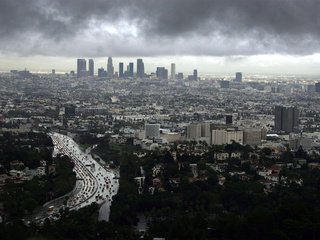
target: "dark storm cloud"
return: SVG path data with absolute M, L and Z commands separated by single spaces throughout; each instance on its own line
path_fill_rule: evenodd
M 0 52 L 7 53 L 74 56 L 79 55 L 103 55 L 110 51 L 113 55 L 131 56 L 138 55 L 247 55 L 268 53 L 307 54 L 319 52 L 320 48 L 320 0 L 314 0 L 111 0 L 0 0 Z M 105 32 L 104 26 L 114 26 L 117 32 Z M 136 29 L 136 33 L 130 33 L 130 25 Z M 124 25 L 123 21 L 129 26 L 127 35 Z M 96 32 L 90 33 L 92 27 L 96 28 Z

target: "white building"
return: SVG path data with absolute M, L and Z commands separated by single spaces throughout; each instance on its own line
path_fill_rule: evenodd
M 212 144 L 217 145 L 221 145 L 226 144 L 227 140 L 227 137 L 226 130 L 212 130 Z
M 171 132 L 167 133 L 161 134 L 161 138 L 162 137 L 167 140 L 167 142 L 171 143 L 173 142 L 177 142 L 181 140 L 181 135 L 180 133 Z
M 197 123 L 192 123 L 187 126 L 187 139 L 192 140 L 198 140 L 196 139 L 201 138 L 201 124 Z
M 171 63 L 171 79 L 174 80 L 175 80 L 175 73 L 176 75 L 175 71 L 176 73 L 175 67 L 175 63 Z
M 232 142 L 233 141 L 234 141 L 238 143 L 243 144 L 243 131 L 235 129 L 224 129 L 220 130 L 212 130 L 212 144 L 217 145 L 231 144 Z
M 205 123 L 201 123 L 201 137 L 211 137 L 210 124 L 209 122 L 203 122 Z

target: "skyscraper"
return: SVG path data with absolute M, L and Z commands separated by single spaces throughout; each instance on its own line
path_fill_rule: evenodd
M 134 77 L 134 63 L 130 62 L 132 63 L 129 63 L 129 67 L 128 72 L 129 77 Z
M 92 77 L 94 76 L 94 60 L 93 59 L 89 59 L 89 76 Z
M 276 105 L 274 115 L 275 113 L 275 130 L 279 131 L 283 131 L 288 133 L 293 132 L 298 128 L 299 124 L 299 112 L 297 108 L 296 107 L 288 106 L 277 106 Z
M 104 69 L 104 67 L 103 69 L 102 67 L 98 69 L 98 77 L 102 78 L 103 76 L 103 78 L 107 77 L 107 73 Z
M 175 70 L 175 63 L 171 63 L 171 79 L 174 80 L 175 80 L 175 73 L 176 75 Z
M 184 78 L 184 77 L 183 73 L 179 72 L 181 73 L 178 73 L 178 78 L 179 80 L 183 80 Z
M 194 69 L 193 73 L 193 77 L 196 82 L 198 79 L 198 73 L 196 69 Z
M 156 74 L 157 78 L 162 79 L 168 79 L 168 70 L 163 67 L 157 67 Z
M 107 73 L 109 78 L 112 78 L 114 75 L 114 69 L 112 61 L 112 58 L 110 57 L 108 58 L 107 69 Z
M 242 73 L 240 72 L 236 72 L 235 81 L 236 82 L 241 83 L 242 81 Z
M 86 60 L 84 59 L 77 59 L 77 77 L 85 77 L 86 75 Z
M 195 140 L 201 137 L 201 124 L 196 123 L 192 123 L 187 126 L 187 138 L 189 139 L 193 139 Z
M 137 77 L 139 78 L 143 78 L 144 76 L 144 64 L 142 59 L 137 59 Z
M 119 65 L 119 78 L 123 78 L 124 76 L 124 66 L 123 62 L 120 62 Z

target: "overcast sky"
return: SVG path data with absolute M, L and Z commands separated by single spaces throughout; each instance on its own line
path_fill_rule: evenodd
M 147 72 L 153 71 L 157 65 L 169 67 L 171 62 L 176 62 L 178 71 L 191 72 L 193 68 L 198 68 L 200 73 L 213 73 L 238 71 L 260 73 L 320 74 L 320 0 L 89 0 L 0 0 L 0 70 L 26 67 L 35 71 L 46 71 L 54 68 L 58 71 L 68 71 L 76 68 L 76 58 L 95 58 L 97 67 L 106 67 L 106 56 L 112 56 L 116 65 L 120 61 L 130 62 L 139 57 L 144 58 Z

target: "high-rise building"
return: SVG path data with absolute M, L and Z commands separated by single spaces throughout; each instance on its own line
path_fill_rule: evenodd
M 211 133 L 211 127 L 209 122 L 203 122 L 205 123 L 201 123 L 201 137 L 209 137 L 210 139 Z
M 293 132 L 298 129 L 299 123 L 299 112 L 297 108 L 296 107 L 288 106 L 277 106 L 276 105 L 274 115 L 275 113 L 275 130 L 278 131 L 283 131 L 288 133 Z
M 124 66 L 123 62 L 120 62 L 119 65 L 119 78 L 124 78 Z
M 175 80 L 175 73 L 176 75 L 175 70 L 175 63 L 171 63 L 171 79 L 174 80 Z
M 130 64 L 129 62 L 128 75 L 130 77 L 134 77 L 134 64 L 132 61 Z
M 184 78 L 183 72 L 182 74 L 181 72 L 177 74 L 179 75 L 177 76 L 179 80 L 183 80 Z
M 168 70 L 163 67 L 157 67 L 156 74 L 157 78 L 166 80 L 167 78 L 168 80 Z
M 55 69 L 52 69 L 52 75 L 55 75 Z
M 315 84 L 315 90 L 318 94 L 320 91 L 320 82 L 319 82 Z
M 103 69 L 102 67 L 98 69 L 98 77 L 103 78 L 107 77 L 107 73 L 104 69 L 104 67 Z
M 89 76 L 92 77 L 94 76 L 94 60 L 93 59 L 89 59 Z
M 233 141 L 238 143 L 243 144 L 243 131 L 235 128 L 234 129 L 230 128 L 231 129 L 216 129 L 212 130 L 212 141 L 211 141 L 213 145 L 220 145 L 227 144 L 231 144 Z
M 139 78 L 143 78 L 145 73 L 144 68 L 144 64 L 142 59 L 137 59 L 137 77 Z
M 107 74 L 109 78 L 113 78 L 114 74 L 114 66 L 113 68 L 112 58 L 110 57 L 108 58 L 107 69 Z
M 86 75 L 86 60 L 84 59 L 77 59 L 77 77 L 85 77 Z
M 242 73 L 240 72 L 236 72 L 235 81 L 236 82 L 241 83 L 242 81 Z
M 192 123 L 187 126 L 187 139 L 191 139 L 196 140 L 200 138 L 201 138 L 201 134 L 202 130 L 201 124 L 196 123 Z
M 211 138 L 211 126 L 209 122 L 205 122 L 201 123 L 190 123 L 186 128 L 187 138 L 188 140 L 203 141 L 207 142 L 207 144 L 210 144 Z
M 197 81 L 198 79 L 198 71 L 195 69 L 194 68 L 193 75 L 193 80 Z

